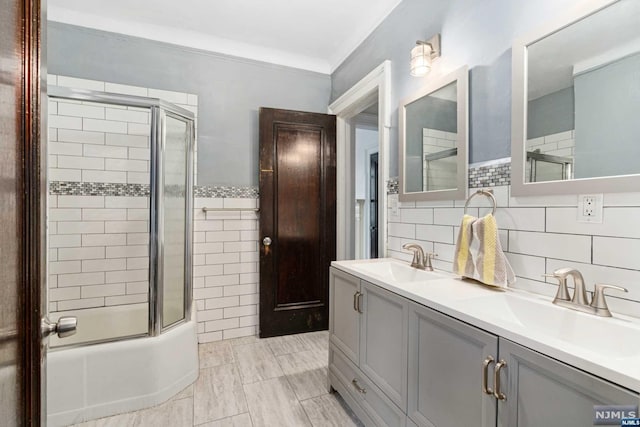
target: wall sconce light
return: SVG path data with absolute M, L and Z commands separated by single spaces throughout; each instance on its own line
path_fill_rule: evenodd
M 415 47 L 411 51 L 410 71 L 412 76 L 423 76 L 430 72 L 432 60 L 440 56 L 440 34 L 437 34 L 427 41 L 418 40 Z

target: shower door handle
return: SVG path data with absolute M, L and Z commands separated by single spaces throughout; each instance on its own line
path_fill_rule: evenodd
M 42 319 L 41 324 L 41 333 L 43 339 L 47 337 L 52 334 L 57 334 L 59 338 L 65 338 L 74 335 L 77 331 L 77 318 L 72 316 L 64 316 L 59 318 L 57 322 L 53 322 L 49 321 L 46 317 Z

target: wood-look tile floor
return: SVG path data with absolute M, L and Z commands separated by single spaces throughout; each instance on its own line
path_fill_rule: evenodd
M 361 427 L 362 425 L 337 393 L 328 394 L 327 387 L 328 333 L 324 331 L 264 339 L 249 337 L 199 345 L 200 375 L 196 382 L 167 402 L 152 408 L 91 421 L 76 425 L 80 427 L 190 427 L 194 426 L 211 427 L 303 427 Z

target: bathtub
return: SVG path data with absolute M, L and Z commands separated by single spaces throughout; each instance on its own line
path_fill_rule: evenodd
M 107 343 L 49 350 L 47 357 L 47 418 L 49 426 L 61 426 L 154 406 L 167 400 L 197 380 L 199 370 L 196 323 L 193 319 L 155 337 L 135 338 Z

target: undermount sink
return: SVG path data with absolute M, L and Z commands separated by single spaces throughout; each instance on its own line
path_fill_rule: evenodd
M 386 260 L 380 260 L 378 261 L 364 261 L 361 263 L 353 264 L 352 267 L 366 274 L 374 276 L 384 281 L 399 283 L 418 282 L 422 281 L 442 279 L 446 277 L 445 275 L 430 271 L 421 270 L 402 263 L 398 261 Z
M 640 326 L 622 319 L 604 318 L 578 312 L 554 305 L 549 301 L 526 298 L 510 293 L 497 294 L 473 298 L 458 302 L 458 308 L 471 315 L 485 317 L 491 317 L 503 324 L 507 322 L 514 323 L 523 327 L 532 334 L 545 336 L 579 348 L 587 351 L 613 358 L 625 358 L 638 355 L 640 351 Z

